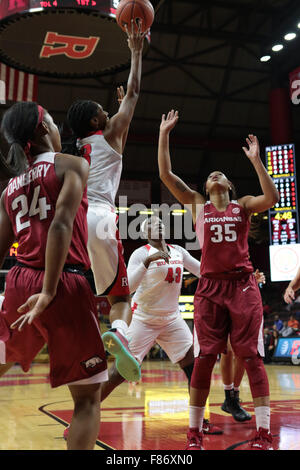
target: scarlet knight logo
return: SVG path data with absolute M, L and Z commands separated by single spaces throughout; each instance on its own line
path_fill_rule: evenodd
M 40 58 L 49 58 L 55 56 L 61 55 L 65 55 L 71 59 L 85 59 L 91 56 L 94 52 L 100 39 L 99 37 L 95 37 L 91 36 L 87 38 L 77 36 L 63 35 L 56 32 L 47 32 L 44 40 L 44 44 L 41 50 L 40 54 Z

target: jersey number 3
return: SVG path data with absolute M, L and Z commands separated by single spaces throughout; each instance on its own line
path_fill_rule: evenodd
M 22 194 L 15 198 L 12 202 L 12 209 L 16 210 L 20 207 L 19 211 L 16 215 L 16 227 L 17 233 L 24 229 L 30 227 L 30 220 L 21 221 L 21 218 L 26 217 L 31 217 L 39 214 L 40 220 L 43 220 L 47 218 L 47 211 L 51 210 L 51 206 L 47 202 L 46 197 L 39 198 L 40 190 L 40 186 L 35 186 L 33 196 L 31 203 L 29 208 L 28 205 L 28 201 L 26 195 Z
M 181 269 L 182 268 L 178 267 L 175 269 L 175 273 L 172 267 L 171 266 L 168 270 L 167 277 L 166 275 L 165 281 L 167 281 L 170 283 L 174 282 L 179 283 L 181 280 Z

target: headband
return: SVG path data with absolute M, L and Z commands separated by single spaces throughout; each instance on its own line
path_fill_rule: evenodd
M 38 111 L 38 122 L 36 127 L 35 130 L 38 128 L 39 124 L 41 124 L 44 118 L 45 111 L 43 107 L 39 105 L 37 105 Z M 24 149 L 24 151 L 26 155 L 28 160 L 30 161 L 31 157 L 30 151 L 31 147 L 31 143 L 29 139 Z

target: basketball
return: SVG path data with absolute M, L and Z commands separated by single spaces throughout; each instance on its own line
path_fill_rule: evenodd
M 139 20 L 141 23 L 141 31 L 143 32 L 150 28 L 153 22 L 154 18 L 154 9 L 150 1 L 146 0 L 121 0 L 117 8 L 116 13 L 116 20 L 119 26 L 125 31 L 125 26 L 129 29 L 131 24 L 131 20 L 134 20 L 136 27 Z

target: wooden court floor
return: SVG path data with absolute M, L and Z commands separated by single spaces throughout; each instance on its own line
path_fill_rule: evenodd
M 188 420 L 188 398 L 187 383 L 183 372 L 168 361 L 145 361 L 142 368 L 142 381 L 138 384 L 124 383 L 111 394 L 102 404 L 102 423 L 96 450 L 184 450 Z M 50 389 L 47 364 L 33 364 L 29 372 L 25 375 L 17 364 L 0 379 L 0 450 L 65 450 L 66 446 L 63 436 L 63 430 L 70 421 L 71 417 L 72 404 L 67 387 Z M 275 450 L 300 450 L 300 365 L 266 365 L 270 383 L 271 397 L 271 422 L 274 436 Z M 223 429 L 223 435 L 205 435 L 204 446 L 209 450 L 246 450 L 248 441 L 253 435 L 255 427 L 255 418 L 245 423 L 236 423 L 231 416 L 223 412 L 220 407 L 224 399 L 219 364 L 215 365 L 207 415 L 212 422 Z M 253 415 L 253 410 L 247 377 L 244 377 L 240 394 L 245 409 Z

